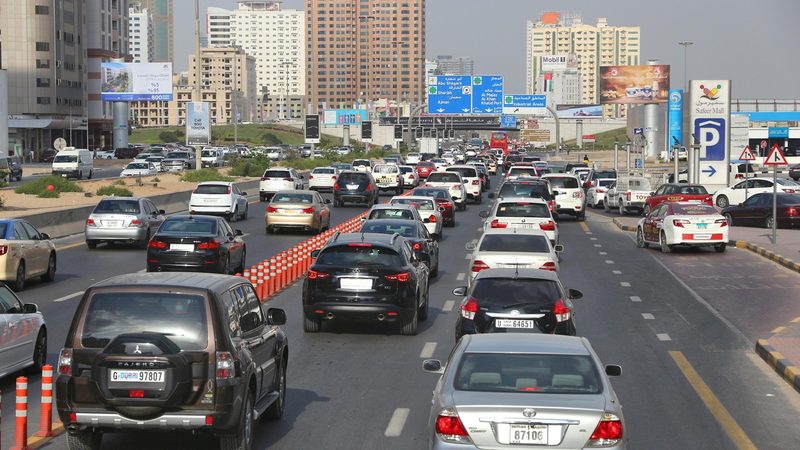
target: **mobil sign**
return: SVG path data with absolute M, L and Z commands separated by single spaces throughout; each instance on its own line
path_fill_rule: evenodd
M 730 140 L 730 80 L 693 80 L 690 84 L 689 94 L 690 126 L 695 138 L 695 143 L 700 145 L 700 182 L 710 191 L 729 186 Z

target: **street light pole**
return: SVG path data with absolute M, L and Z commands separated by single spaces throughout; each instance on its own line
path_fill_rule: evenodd
M 679 45 L 683 46 L 684 52 L 684 68 L 683 66 L 684 72 L 684 84 L 685 92 L 688 92 L 688 88 L 687 67 L 687 60 L 688 46 L 695 44 L 690 41 L 683 41 L 678 43 Z

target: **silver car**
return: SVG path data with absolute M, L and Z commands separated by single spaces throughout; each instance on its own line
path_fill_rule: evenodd
M 43 316 L 36 304 L 23 304 L 15 294 L 4 284 L 0 283 L 0 379 L 28 367 L 32 367 L 34 372 L 39 372 L 46 362 L 47 350 L 47 330 Z
M 85 229 L 86 244 L 89 249 L 95 249 L 98 244 L 103 242 L 110 243 L 116 242 L 133 243 L 142 248 L 146 248 L 151 236 L 155 233 L 163 221 L 165 211 L 158 209 L 150 199 L 146 198 L 123 197 L 103 198 L 93 210 L 86 222 Z
M 627 442 L 622 407 L 607 377 L 621 375 L 621 368 L 615 365 L 603 366 L 587 339 L 579 337 L 537 334 L 483 334 L 463 336 L 457 344 L 445 366 L 439 360 L 425 360 L 422 367 L 427 371 L 441 374 L 434 391 L 429 422 L 429 448 L 438 450 L 495 449 L 510 448 L 586 449 L 597 447 L 616 450 L 627 449 Z

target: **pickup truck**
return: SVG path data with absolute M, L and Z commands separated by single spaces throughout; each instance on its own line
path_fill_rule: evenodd
M 164 158 L 161 162 L 162 170 L 166 172 L 180 172 L 185 170 L 194 168 L 194 155 L 189 152 L 183 151 L 173 151 L 166 154 Z
M 398 165 L 394 164 L 376 164 L 372 170 L 379 191 L 390 190 L 395 191 L 395 195 L 400 195 L 403 191 L 403 183 L 402 174 Z

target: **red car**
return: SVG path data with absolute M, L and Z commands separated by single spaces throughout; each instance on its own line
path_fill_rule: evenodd
M 430 173 L 435 172 L 436 168 L 435 164 L 429 161 L 420 161 L 416 166 L 416 171 L 420 179 L 426 179 Z
M 645 200 L 644 215 L 646 215 L 656 207 L 662 203 L 667 201 L 674 202 L 691 202 L 704 203 L 713 206 L 712 199 L 712 195 L 701 185 L 681 183 L 671 183 L 662 185 Z
M 443 225 L 450 227 L 455 227 L 455 204 L 453 201 L 447 188 L 433 187 L 424 187 L 415 188 L 410 195 L 414 196 L 420 196 L 433 197 L 440 208 L 441 216 L 442 214 Z

